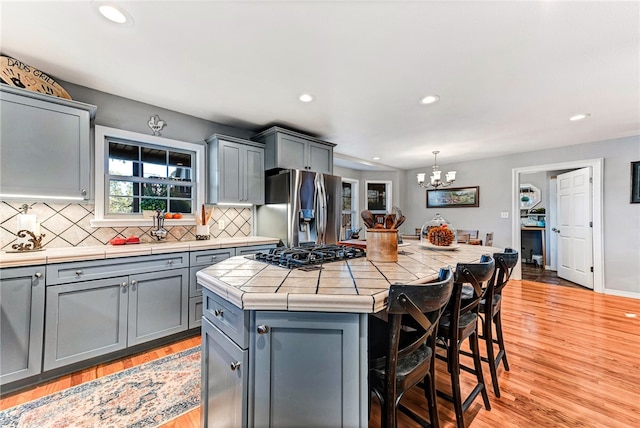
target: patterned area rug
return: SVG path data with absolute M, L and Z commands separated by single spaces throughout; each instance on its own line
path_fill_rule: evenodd
M 7 428 L 30 427 L 28 428 L 97 427 L 132 428 L 155 427 L 193 409 L 200 404 L 201 393 L 200 384 L 200 346 L 94 380 L 4 411 L 0 412 L 0 427 Z

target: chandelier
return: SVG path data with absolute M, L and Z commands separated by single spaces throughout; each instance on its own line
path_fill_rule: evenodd
M 445 179 L 444 183 L 441 179 L 441 174 L 442 172 L 437 164 L 437 155 L 440 151 L 433 151 L 434 157 L 434 164 L 432 168 L 432 174 L 430 178 L 430 183 L 425 183 L 425 173 L 418 173 L 417 176 L 418 185 L 425 188 L 430 188 L 446 187 L 452 184 L 455 180 L 456 171 L 450 171 L 445 174 Z

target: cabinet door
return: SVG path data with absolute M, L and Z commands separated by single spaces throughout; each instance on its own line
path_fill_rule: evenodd
M 264 149 L 247 146 L 245 152 L 245 177 L 245 193 L 244 202 L 260 205 L 264 204 L 265 196 L 265 180 L 264 157 Z
M 128 347 L 183 331 L 188 328 L 188 286 L 189 272 L 187 268 L 182 268 L 168 271 L 144 274 L 131 275 L 129 279 L 128 334 Z
M 366 405 L 366 372 L 361 372 L 359 367 L 366 367 L 366 327 L 361 341 L 360 332 L 361 320 L 358 314 L 270 312 L 256 311 L 251 331 L 252 370 L 251 377 L 254 386 L 251 390 L 254 395 L 250 399 L 254 404 L 254 421 L 256 426 L 268 426 L 272 427 L 293 426 L 333 427 L 366 426 L 366 412 L 361 411 Z
M 311 170 L 322 173 L 329 174 L 333 174 L 333 148 L 325 145 L 312 142 L 309 142 L 308 150 L 309 156 L 308 164 Z
M 90 198 L 90 112 L 45 100 L 45 96 L 39 95 L 43 100 L 8 92 L 4 88 L 0 95 L 1 122 L 0 127 L 0 192 L 4 195 L 38 195 L 39 199 L 50 197 L 73 200 Z M 66 104 L 73 104 L 67 100 Z
M 44 327 L 45 289 L 44 266 L 2 269 L 0 273 L 0 309 L 1 313 L 0 330 L 0 384 L 4 384 L 41 373 L 43 331 Z
M 129 291 L 127 276 L 53 286 L 48 286 L 46 292 L 46 314 L 44 354 L 44 371 L 126 348 L 127 335 L 127 303 Z
M 308 142 L 302 139 L 285 135 L 279 135 L 276 149 L 277 167 L 305 170 L 309 166 L 307 162 L 307 150 Z
M 244 193 L 243 189 L 244 183 L 243 146 L 238 144 L 224 141 L 220 141 L 219 153 L 219 174 L 220 180 L 218 194 L 218 202 L 241 202 L 244 198 Z
M 247 426 L 248 388 L 247 382 L 248 356 L 248 350 L 242 350 L 223 333 L 207 320 L 203 318 L 202 323 L 202 390 L 201 413 L 201 426 L 212 428 L 234 428 Z

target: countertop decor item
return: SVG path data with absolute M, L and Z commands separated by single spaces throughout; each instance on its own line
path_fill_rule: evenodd
M 7 251 L 11 252 L 42 251 L 42 240 L 46 235 L 40 233 L 40 223 L 37 222 L 36 214 L 28 214 L 28 210 L 32 208 L 26 203 L 21 206 L 22 213 L 17 215 L 18 223 L 18 231 L 16 234 L 19 239 L 11 247 L 13 251 Z
M 367 260 L 370 260 L 374 262 L 397 262 L 398 258 L 398 236 L 397 229 L 391 229 L 376 228 L 367 230 L 366 251 Z
M 432 174 L 430 177 L 430 182 L 425 184 L 425 173 L 417 173 L 417 182 L 419 186 L 426 188 L 432 188 L 437 189 L 440 187 L 446 187 L 452 185 L 456 178 L 456 171 L 450 171 L 445 174 L 445 180 L 444 183 L 441 179 L 441 172 L 442 172 L 437 164 L 437 156 L 440 151 L 433 151 L 434 157 L 434 164 L 432 168 Z
M 424 224 L 421 230 L 420 241 L 422 246 L 426 248 L 437 247 L 451 247 L 457 245 L 457 235 L 456 228 L 452 225 L 438 213 L 434 218 Z

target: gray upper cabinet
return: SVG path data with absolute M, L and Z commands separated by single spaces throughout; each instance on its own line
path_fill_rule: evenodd
M 45 200 L 53 198 L 71 201 L 88 200 L 92 198 L 90 147 L 90 122 L 95 116 L 97 107 L 90 105 L 1 84 L 0 89 L 0 194 L 3 199 L 28 199 Z
M 45 271 L 44 266 L 8 268 L 0 270 L 0 308 L 1 312 L 0 331 L 0 385 L 26 378 L 41 372 L 45 300 Z
M 205 140 L 208 144 L 208 184 L 207 199 L 208 203 L 248 203 L 260 205 L 264 203 L 264 172 L 265 168 L 264 161 L 264 146 L 261 144 L 233 137 L 214 134 Z
M 316 138 L 278 127 L 272 127 L 260 133 L 251 139 L 265 144 L 265 165 L 266 169 L 277 168 L 307 170 L 329 174 L 333 174 L 333 148 L 335 144 L 323 141 Z

